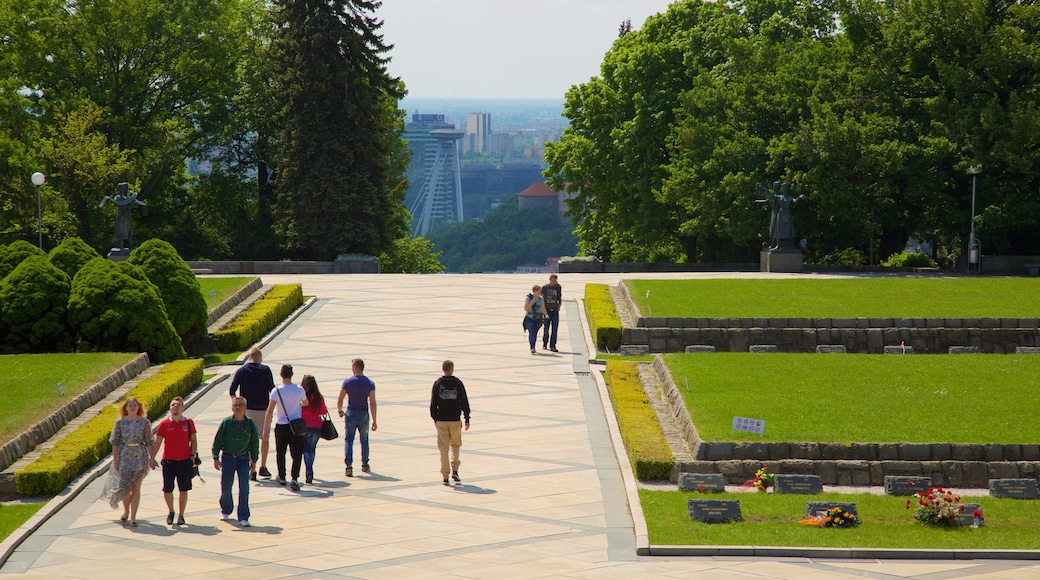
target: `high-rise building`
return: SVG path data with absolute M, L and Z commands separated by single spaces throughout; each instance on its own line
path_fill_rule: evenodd
M 490 113 L 482 112 L 472 112 L 467 115 L 466 126 L 466 152 L 470 152 L 482 154 L 488 152 L 488 142 L 491 135 L 490 120 Z
M 456 129 L 453 123 L 446 122 L 443 114 L 416 114 L 406 124 L 404 137 L 412 153 L 412 157 L 408 175 L 410 183 L 405 203 L 412 216 L 412 231 L 415 236 L 426 235 L 440 224 L 448 225 L 463 221 L 463 213 L 458 148 L 458 142 L 465 134 Z

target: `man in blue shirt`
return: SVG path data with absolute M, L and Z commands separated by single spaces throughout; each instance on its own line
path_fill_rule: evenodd
M 337 404 L 338 414 L 345 419 L 345 476 L 353 477 L 352 463 L 355 432 L 360 436 L 362 467 L 362 472 L 367 473 L 371 471 L 369 463 L 369 430 L 377 431 L 375 383 L 364 375 L 364 361 L 356 357 L 352 362 L 352 376 L 343 381 Z M 344 411 L 344 398 L 347 398 L 347 407 Z

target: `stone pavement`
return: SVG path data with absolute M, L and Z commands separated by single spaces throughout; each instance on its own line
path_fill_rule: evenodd
M 644 557 L 636 554 L 647 542 L 628 462 L 618 459 L 600 385 L 588 363 L 588 348 L 579 303 L 585 282 L 616 283 L 621 274 L 562 274 L 565 304 L 557 353 L 529 353 L 521 325 L 523 297 L 533 283 L 543 283 L 548 276 L 532 275 L 330 275 L 264 276 L 264 283 L 300 283 L 317 301 L 264 347 L 265 361 L 276 371 L 282 363 L 293 363 L 298 379 L 313 373 L 333 410 L 340 382 L 349 374 L 350 358 L 361 357 L 377 386 L 379 430 L 372 433 L 372 474 L 343 477 L 343 439 L 318 444 L 315 482 L 294 493 L 268 479 L 252 486 L 252 528 L 218 520 L 219 478 L 209 460 L 212 438 L 219 420 L 229 413 L 228 380 L 220 381 L 192 404 L 187 413 L 197 421 L 205 484 L 195 480 L 184 527 L 167 527 L 158 471 L 147 476 L 137 529 L 119 524 L 120 511 L 96 502 L 102 478 L 83 483 L 83 491 L 54 513 L 12 553 L 0 572 L 35 578 L 105 578 L 125 573 L 135 578 L 318 577 L 381 578 L 618 578 L 657 576 L 675 578 L 1040 578 L 1040 564 L 1019 561 L 869 560 L 762 557 Z M 461 485 L 442 486 L 433 425 L 428 413 L 430 387 L 446 357 L 456 361 L 456 374 L 466 383 L 473 410 L 471 429 L 463 434 Z M 691 274 L 639 275 L 639 277 L 687 277 Z M 269 466 L 274 470 L 273 443 Z

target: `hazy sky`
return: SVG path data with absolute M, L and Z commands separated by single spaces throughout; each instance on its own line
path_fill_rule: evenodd
M 667 10 L 670 0 L 385 0 L 376 15 L 384 21 L 384 41 L 394 45 L 388 71 L 403 79 L 412 98 L 562 98 L 569 87 L 597 76 L 604 55 L 615 39 L 621 22 L 630 18 L 635 29 L 641 28 L 647 16 Z

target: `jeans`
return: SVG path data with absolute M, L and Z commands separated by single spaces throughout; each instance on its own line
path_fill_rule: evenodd
M 353 445 L 355 434 L 355 430 L 360 436 L 361 457 L 363 465 L 369 463 L 369 440 L 370 416 L 368 411 L 354 410 L 347 409 L 344 416 L 345 426 L 345 464 L 350 467 L 353 462 Z
M 544 327 L 542 339 L 543 349 L 546 345 L 555 350 L 557 343 L 557 337 L 560 319 L 558 310 L 547 310 L 548 315 L 548 319 L 544 321 L 543 326 Z
M 276 442 L 276 451 L 277 471 L 278 477 L 284 480 L 286 477 L 286 450 L 288 449 L 292 460 L 291 469 L 291 479 L 296 481 L 299 477 L 304 441 L 305 436 L 297 436 L 293 435 L 289 424 L 278 424 L 274 426 L 274 431 Z
M 234 509 L 234 502 L 232 498 L 232 487 L 235 476 L 237 475 L 239 486 L 237 516 L 239 520 L 248 520 L 250 516 L 250 511 L 248 503 L 249 495 L 249 474 L 250 458 L 248 453 L 235 457 L 225 453 L 222 457 L 221 466 L 221 492 L 219 503 L 222 514 L 231 514 Z
M 304 437 L 303 454 L 303 458 L 305 466 L 305 471 L 307 476 L 313 476 L 314 470 L 313 468 L 317 444 L 320 438 L 321 429 L 309 427 L 306 436 Z
M 537 320 L 530 317 L 525 317 L 525 325 L 528 332 L 529 346 L 531 350 L 534 350 L 536 342 L 538 329 L 540 328 L 540 320 Z

